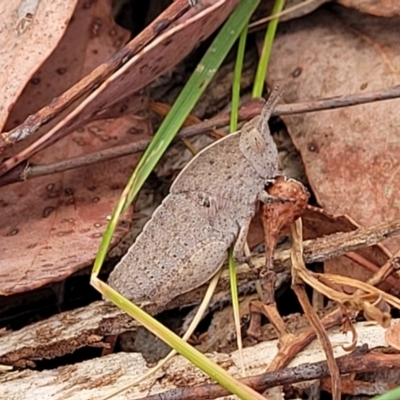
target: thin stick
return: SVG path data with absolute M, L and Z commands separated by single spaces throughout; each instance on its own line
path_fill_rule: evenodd
M 108 149 L 46 165 L 32 165 L 26 164 L 14 167 L 0 181 L 0 186 L 29 179 L 35 177 L 51 174 L 98 163 L 131 154 L 144 151 L 150 141 L 148 140 L 143 140 L 134 143 L 118 146 Z M 367 93 L 344 96 L 339 96 L 307 102 L 299 103 L 277 105 L 273 111 L 271 116 L 276 116 L 289 115 L 351 106 L 385 100 L 395 99 L 400 97 L 400 84 L 391 88 Z M 192 126 L 186 127 L 180 130 L 178 137 L 182 138 L 186 138 L 198 135 L 206 132 L 211 129 L 221 127 L 228 125 L 230 119 L 229 114 L 223 114 L 216 117 Z M 261 102 L 250 109 L 242 109 L 239 113 L 239 121 L 248 120 L 260 114 L 263 106 Z
M 242 382 L 260 392 L 270 388 L 282 385 L 289 385 L 300 382 L 329 377 L 330 373 L 328 365 L 326 361 L 314 363 L 306 363 L 292 368 L 288 368 L 277 371 L 272 371 L 257 375 L 240 379 Z M 336 360 L 341 374 L 374 372 L 387 369 L 396 369 L 400 368 L 400 357 L 395 354 L 391 354 L 371 353 L 365 354 L 366 346 L 357 349 L 351 354 L 340 357 Z M 163 399 L 186 400 L 198 400 L 213 399 L 229 395 L 229 392 L 220 386 L 215 384 L 202 384 L 194 387 L 180 388 L 175 389 L 142 398 L 139 400 L 159 400 Z
M 315 9 L 320 5 L 330 0 L 305 0 L 293 6 L 286 8 L 282 11 L 276 14 L 270 15 L 268 17 L 262 18 L 254 22 L 249 25 L 250 33 L 257 30 L 264 26 L 270 21 L 275 18 L 280 18 L 294 12 L 298 10 L 304 9 L 308 10 L 310 5 L 316 4 Z M 289 18 L 284 21 L 291 19 Z M 295 14 L 297 18 L 297 16 L 299 15 Z

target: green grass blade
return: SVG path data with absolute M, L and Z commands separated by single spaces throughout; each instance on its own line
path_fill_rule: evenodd
M 239 41 L 234 73 L 234 79 L 232 87 L 232 95 L 230 123 L 230 132 L 234 132 L 237 130 L 238 120 L 238 114 L 240 98 L 241 82 L 241 78 L 244 60 L 245 50 L 248 28 L 248 23 L 241 33 Z M 234 318 L 237 337 L 237 341 L 241 366 L 242 374 L 245 375 L 245 369 L 242 351 L 242 342 L 240 324 L 240 317 L 239 302 L 237 286 L 237 278 L 236 274 L 235 261 L 233 257 L 232 247 L 229 252 L 229 269 L 231 293 Z
M 107 253 L 114 229 L 117 225 L 120 214 L 130 205 L 145 181 L 158 162 L 178 131 L 225 58 L 229 51 L 248 22 L 260 0 L 242 0 L 221 29 L 177 99 L 137 165 L 113 213 L 103 238 L 91 273 L 97 276 Z
M 279 18 L 274 18 L 269 24 L 266 33 L 263 47 L 257 69 L 252 95 L 254 97 L 261 97 L 263 92 L 268 65 L 272 49 L 272 45 L 274 40 L 278 24 Z M 281 12 L 284 6 L 285 2 L 284 0 L 276 0 L 272 13 L 272 15 L 277 14 Z
M 234 79 L 232 87 L 232 102 L 231 107 L 230 128 L 230 132 L 234 132 L 237 131 L 238 119 L 238 113 L 240 97 L 241 81 L 241 76 L 243 67 L 245 51 L 246 42 L 248 29 L 248 23 L 243 30 L 240 35 L 237 54 L 235 65 L 234 74 Z
M 395 388 L 381 395 L 375 397 L 371 400 L 396 400 L 400 399 L 400 387 Z

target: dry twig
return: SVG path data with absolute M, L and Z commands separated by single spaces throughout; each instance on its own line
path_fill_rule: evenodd
M 305 364 L 292 368 L 283 369 L 278 371 L 272 371 L 258 375 L 241 379 L 242 382 L 260 392 L 273 387 L 327 377 L 329 377 L 330 373 L 326 360 L 321 362 L 310 364 Z M 336 360 L 340 374 L 373 372 L 379 370 L 400 368 L 400 358 L 395 354 L 366 353 L 366 348 L 363 347 L 358 349 L 351 354 L 341 357 Z M 193 400 L 212 399 L 228 395 L 230 394 L 223 388 L 216 384 L 206 384 L 193 387 L 175 389 L 155 395 L 145 397 L 139 400 L 152 400 L 171 399 L 178 400 L 182 399 L 189 400 Z
M 29 162 L 24 162 L 16 166 L 1 177 L 0 182 L 0 186 L 42 176 L 90 165 L 135 153 L 144 151 L 149 143 L 148 139 L 136 142 L 113 147 L 108 149 L 46 165 L 30 165 Z M 272 113 L 272 116 L 276 116 L 289 115 L 345 107 L 379 101 L 392 99 L 400 97 L 400 84 L 391 88 L 367 93 L 334 97 L 301 103 L 278 105 Z M 186 138 L 205 133 L 210 130 L 228 125 L 230 118 L 229 114 L 222 114 L 216 117 L 198 124 L 181 129 L 177 137 L 180 138 Z M 257 102 L 250 107 L 245 105 L 239 113 L 239 118 L 241 121 L 248 120 L 260 114 L 263 105 L 261 102 Z

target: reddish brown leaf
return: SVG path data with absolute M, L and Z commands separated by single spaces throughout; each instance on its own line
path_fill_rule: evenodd
M 111 2 L 107 0 L 92 2 L 85 0 L 79 0 L 76 9 L 60 42 L 53 52 L 43 65 L 36 71 L 16 103 L 12 108 L 5 130 L 11 129 L 23 122 L 29 115 L 34 113 L 72 86 L 120 49 L 128 42 L 130 33 L 116 24 L 112 17 Z M 52 26 L 46 17 L 46 23 L 42 25 L 50 30 Z M 30 54 L 30 49 L 25 49 L 25 53 Z
M 3 214 L 0 222 L 1 250 L 0 268 L 1 272 L 0 294 L 7 295 L 33 289 L 53 281 L 61 280 L 92 262 L 96 254 L 110 214 L 139 156 L 136 155 L 63 173 L 50 175 L 0 189 L 0 206 Z M 50 100 L 114 53 L 117 46 L 121 47 L 127 35 L 112 21 L 109 0 L 101 0 L 89 7 L 90 3 L 81 1 L 65 36 L 55 52 L 37 74 L 40 83 L 28 86 L 14 108 L 13 115 L 23 118 L 36 107 Z M 49 164 L 76 156 L 149 137 L 149 124 L 147 119 L 127 116 L 114 120 L 104 120 L 92 123 L 78 130 L 49 149 L 36 154 L 30 161 L 42 165 Z M 126 232 L 130 222 L 130 212 L 126 212 L 121 226 L 117 230 L 112 244 L 117 243 Z M 143 103 L 143 96 L 137 96 L 139 106 Z M 65 69 L 62 74 L 59 69 Z
M 77 0 L 65 1 L 61 0 L 49 1 L 23 1 L 9 1 L 1 2 L 0 9 L 0 46 L 1 50 L 0 65 L 1 74 L 0 79 L 0 96 L 1 100 L 0 109 L 0 130 L 2 129 L 13 106 L 24 88 L 34 73 L 49 56 L 58 44 L 74 11 Z
M 110 215 L 139 156 L 128 156 L 120 159 L 62 173 L 45 176 L 9 186 L 0 189 L 0 205 L 2 217 L 0 221 L 0 251 L 2 255 L 0 259 L 0 294 L 7 295 L 33 289 L 50 282 L 62 280 L 74 272 L 90 264 L 98 251 L 99 245 Z M 111 143 L 121 144 L 149 136 L 146 120 L 142 122 L 133 117 L 124 117 L 117 120 L 95 122 L 63 139 L 49 149 L 35 156 L 35 162 L 53 162 L 84 153 L 94 148 L 98 149 L 109 147 Z M 130 212 L 124 215 L 122 223 L 117 229 L 114 237 L 113 244 L 117 243 L 127 231 L 130 223 Z M 132 136 L 132 128 L 140 134 Z
M 343 5 L 357 10 L 363 13 L 365 13 L 383 17 L 395 17 L 400 16 L 400 2 L 393 0 L 335 0 Z

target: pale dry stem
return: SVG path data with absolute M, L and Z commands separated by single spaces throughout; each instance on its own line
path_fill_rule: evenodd
M 323 328 L 327 329 L 342 322 L 343 329 L 352 333 L 353 338 L 350 344 L 342 347 L 347 351 L 355 348 L 357 341 L 357 333 L 351 321 L 351 316 L 354 315 L 354 310 L 362 310 L 367 317 L 376 321 L 386 327 L 390 321 L 390 317 L 388 313 L 383 312 L 377 307 L 379 303 L 387 303 L 397 308 L 400 306 L 400 300 L 372 286 L 380 283 L 388 276 L 396 270 L 396 261 L 400 254 L 400 249 L 394 257 L 387 261 L 367 283 L 340 276 L 328 274 L 319 274 L 309 271 L 305 268 L 297 268 L 296 275 L 316 290 L 339 303 L 339 308 L 322 319 L 320 323 Z M 263 305 L 262 313 L 268 316 L 277 328 L 280 335 L 280 351 L 269 366 L 268 371 L 281 369 L 316 336 L 314 328 L 310 328 L 296 336 L 292 335 L 278 324 L 279 320 L 274 313 Z M 354 240 L 350 234 L 347 240 L 342 240 L 348 235 L 340 235 L 342 239 L 340 244 L 334 234 L 323 239 L 322 244 L 329 238 L 330 246 L 337 242 L 336 249 L 341 248 L 350 250 Z M 359 232 L 366 231 L 362 234 L 365 245 L 378 235 L 380 227 L 376 226 L 367 229 L 362 227 Z M 350 295 L 342 292 L 342 285 L 351 286 L 357 289 L 355 293 Z M 300 255 L 303 245 L 301 240 Z M 310 313 L 305 312 L 310 318 Z
M 302 219 L 298 218 L 291 226 L 292 238 L 293 239 L 291 256 L 292 262 L 292 287 L 310 323 L 314 328 L 319 340 L 326 355 L 328 367 L 331 373 L 332 395 L 334 400 L 341 400 L 341 385 L 340 372 L 334 356 L 333 349 L 326 331 L 325 330 L 315 311 L 310 303 L 303 284 L 301 277 L 306 269 L 303 256 Z

